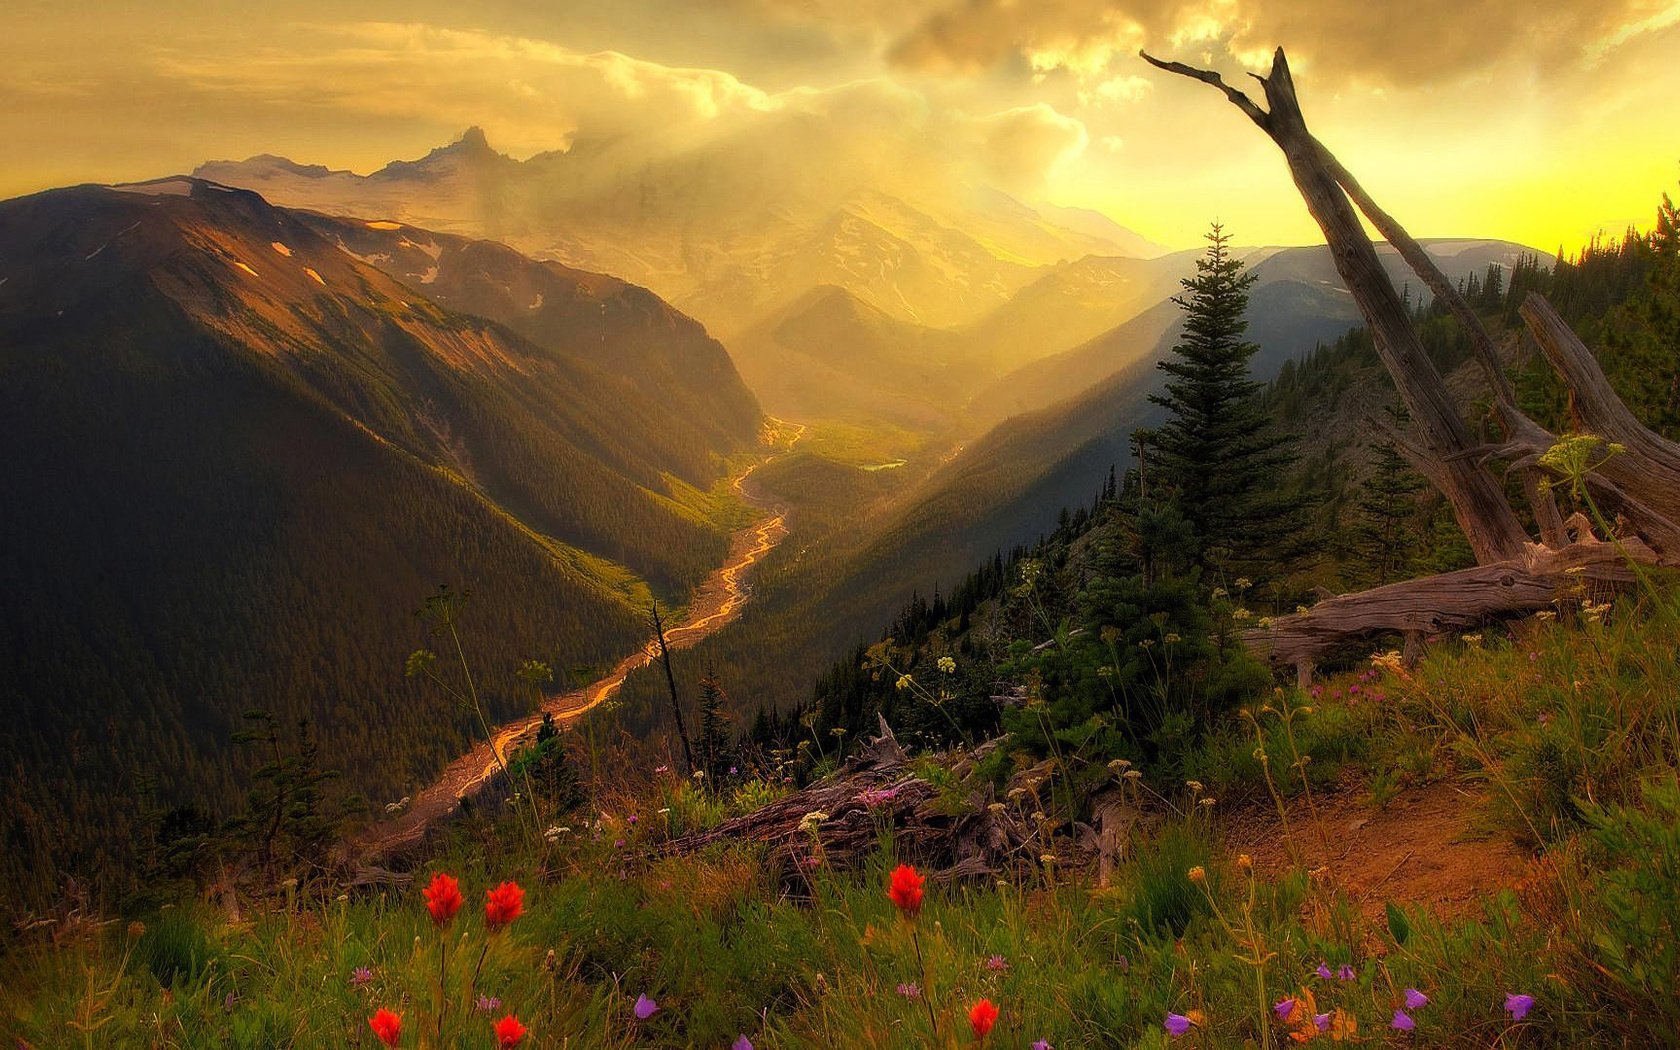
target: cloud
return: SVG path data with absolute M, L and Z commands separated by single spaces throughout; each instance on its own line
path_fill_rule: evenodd
M 1036 72 L 1064 71 L 1084 82 L 1107 77 L 1140 46 L 1212 63 L 1252 62 L 1282 44 L 1299 66 L 1331 81 L 1405 87 L 1457 80 L 1514 63 L 1533 70 L 1580 68 L 1635 36 L 1668 30 L 1680 21 L 1680 5 L 1671 0 L 1554 0 L 1537 9 L 1485 0 L 1410 0 L 1402 13 L 1390 4 L 1317 0 L 957 0 L 934 9 L 890 47 L 889 58 L 901 66 L 929 72 L 974 73 L 1012 62 Z
M 1083 154 L 1091 138 L 1081 121 L 1058 112 L 1047 104 L 1038 104 L 1006 110 L 973 121 L 982 166 L 981 172 L 988 182 L 1016 189 L 1034 188 L 1058 168 Z
M 521 152 L 563 146 L 581 128 L 611 133 L 647 125 L 654 116 L 674 142 L 694 135 L 699 129 L 773 107 L 771 96 L 719 70 L 671 67 L 610 51 L 583 53 L 540 40 L 416 24 L 360 23 L 299 27 L 312 46 L 275 47 L 242 54 L 162 53 L 156 62 L 162 76 L 206 92 L 235 95 L 276 106 L 324 108 L 392 118 L 421 118 L 450 126 L 483 125 L 495 140 Z

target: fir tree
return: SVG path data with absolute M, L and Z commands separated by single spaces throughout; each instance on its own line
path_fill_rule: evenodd
M 726 718 L 722 711 L 723 691 L 715 671 L 710 667 L 700 681 L 699 742 L 700 760 L 710 779 L 715 782 L 728 770 L 730 753 L 730 737 Z
M 1292 457 L 1284 439 L 1272 431 L 1258 396 L 1262 385 L 1250 376 L 1249 363 L 1259 346 L 1245 339 L 1248 290 L 1257 277 L 1230 253 L 1229 238 L 1216 222 L 1207 236 L 1210 245 L 1193 276 L 1182 281 L 1186 293 L 1173 299 L 1185 313 L 1184 334 L 1169 358 L 1158 365 L 1169 377 L 1164 394 L 1151 395 L 1151 400 L 1167 409 L 1171 416 L 1153 436 L 1161 476 L 1172 488 L 1183 513 L 1201 538 L 1204 565 L 1252 572 L 1262 556 L 1293 508 L 1278 492 Z
M 1357 499 L 1358 518 L 1352 530 L 1349 547 L 1367 582 L 1382 585 L 1408 576 L 1418 551 L 1418 533 L 1414 526 L 1418 516 L 1417 492 L 1425 486 L 1424 480 L 1412 470 L 1390 441 L 1372 445 L 1372 470 L 1362 484 Z

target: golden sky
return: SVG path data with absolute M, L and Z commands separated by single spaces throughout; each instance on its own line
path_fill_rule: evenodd
M 0 12 L 0 132 L 9 149 L 0 165 L 0 198 L 67 183 L 142 179 L 263 152 L 365 172 L 447 142 L 469 125 L 483 125 L 493 146 L 520 157 L 586 140 L 610 140 L 631 156 L 671 155 L 697 145 L 773 152 L 791 122 L 823 139 L 822 164 L 853 164 L 929 192 L 958 180 L 996 185 L 1024 198 L 1093 208 L 1170 247 L 1194 247 L 1210 219 L 1220 218 L 1242 244 L 1319 241 L 1272 144 L 1211 89 L 1146 68 L 1137 49 L 1215 67 L 1237 82 L 1283 44 L 1313 129 L 1415 235 L 1503 237 L 1544 249 L 1578 246 L 1597 230 L 1649 225 L 1658 198 L 1680 178 L 1680 4 L 1669 0 L 1412 0 L 1402 3 L 1307 0 L 489 0 L 474 2 L 113 3 L 13 1 Z M 790 178 L 823 178 L 782 155 Z

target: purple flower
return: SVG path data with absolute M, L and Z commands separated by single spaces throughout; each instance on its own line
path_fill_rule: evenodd
M 485 996 L 481 994 L 477 997 L 475 1008 L 482 1013 L 491 1013 L 501 1008 L 501 1002 L 498 998 Z
M 729 776 L 734 776 L 738 774 L 738 768 L 732 765 L 728 771 Z
M 1331 1021 L 1331 1014 L 1328 1012 L 1314 1015 L 1313 1020 L 1315 1025 L 1320 1032 L 1325 1032 L 1329 1030 Z
M 1008 964 L 1005 958 L 1000 954 L 994 954 L 986 961 L 986 967 L 993 972 L 1002 972 L 1008 969 Z
M 644 994 L 640 994 L 633 1007 L 633 1013 L 638 1020 L 648 1020 L 659 1008 L 656 1002 Z
M 1176 1037 L 1186 1034 L 1191 1026 L 1191 1020 L 1186 1016 L 1175 1013 L 1169 1013 L 1164 1022 L 1164 1027 L 1170 1036 Z
M 1296 1006 L 1296 1000 L 1293 998 L 1285 998 L 1274 1005 L 1273 1009 L 1279 1020 L 1286 1022 L 1293 1013 Z
M 1516 1022 L 1524 1019 L 1533 1006 L 1535 1001 L 1532 996 L 1524 994 L 1508 993 L 1505 1002 L 1505 1009 Z
M 916 983 L 902 983 L 897 986 L 897 993 L 902 997 L 908 1000 L 915 1000 L 919 998 L 921 993 L 919 987 Z
M 1332 979 L 1335 975 L 1326 962 L 1321 962 L 1315 971 L 1316 975 L 1321 978 L 1327 980 Z
M 1429 998 L 1417 989 L 1408 987 L 1404 991 L 1404 1003 L 1406 1009 L 1413 1010 L 1421 1008 L 1429 1003 Z
M 670 767 L 667 765 L 661 765 L 656 767 L 654 771 L 656 775 L 662 775 L 670 772 Z
M 1046 1040 L 1040 1039 L 1033 1042 L 1030 1047 L 1030 1050 L 1054 1050 L 1050 1043 Z
M 625 845 L 625 841 L 621 838 L 614 841 L 614 847 L 617 849 L 623 849 Z
M 627 819 L 628 824 L 633 825 L 637 824 L 638 818 L 636 815 L 632 814 Z
M 366 966 L 362 966 L 356 968 L 352 973 L 349 983 L 353 986 L 360 986 L 371 982 L 374 976 L 370 968 Z
M 731 1050 L 754 1050 L 753 1045 L 749 1039 L 744 1034 L 740 1034 L 731 1046 Z
M 1356 974 L 1351 965 L 1343 963 L 1339 966 L 1336 972 L 1337 979 L 1344 981 L 1350 981 L 1356 979 Z
M 1415 1022 L 1402 1010 L 1397 1009 L 1394 1014 L 1390 1027 L 1396 1030 L 1403 1031 L 1412 1031 L 1415 1027 Z

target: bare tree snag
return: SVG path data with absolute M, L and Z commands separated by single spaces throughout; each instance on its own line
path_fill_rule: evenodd
M 1539 610 L 1591 583 L 1620 587 L 1635 578 L 1631 562 L 1680 565 L 1680 446 L 1643 427 L 1615 393 L 1594 357 L 1542 297 L 1530 294 L 1520 311 L 1547 359 L 1571 390 L 1582 431 L 1622 447 L 1592 468 L 1583 481 L 1599 509 L 1620 519 L 1621 541 L 1600 541 L 1580 514 L 1564 523 L 1544 479 L 1542 456 L 1558 442 L 1556 436 L 1520 411 L 1492 338 L 1476 314 L 1423 249 L 1306 127 L 1284 51 L 1277 49 L 1269 76 L 1254 76 L 1264 90 L 1265 108 L 1212 72 L 1142 54 L 1155 67 L 1214 86 L 1278 145 L 1310 213 L 1323 232 L 1333 260 L 1369 327 L 1377 350 L 1413 420 L 1409 435 L 1382 426 L 1404 455 L 1448 499 L 1479 563 L 1476 568 L 1328 599 L 1304 613 L 1278 619 L 1267 629 L 1245 632 L 1251 645 L 1306 677 L 1325 650 L 1366 633 L 1397 630 L 1405 635 L 1407 661 L 1421 656 L 1423 636 L 1434 631 L 1466 628 L 1491 617 Z M 1357 216 L 1356 206 L 1461 323 L 1492 391 L 1506 439 L 1498 446 L 1476 445 L 1450 398 Z M 1519 472 L 1543 542 L 1530 543 L 1489 464 L 1497 458 Z
M 1370 327 L 1378 353 L 1394 380 L 1422 445 L 1440 465 L 1433 478 L 1446 495 L 1479 563 L 1487 564 L 1517 557 L 1529 539 L 1506 500 L 1500 483 L 1484 463 L 1466 454 L 1477 445 L 1449 396 L 1444 382 L 1421 344 L 1404 304 L 1386 275 L 1350 201 L 1324 160 L 1328 152 L 1310 135 L 1301 112 L 1284 52 L 1276 50 L 1270 76 L 1259 77 L 1269 108 L 1264 110 L 1240 91 L 1225 84 L 1218 74 L 1142 55 L 1158 68 L 1215 85 L 1280 147 L 1305 204 L 1326 237 L 1337 270 Z

